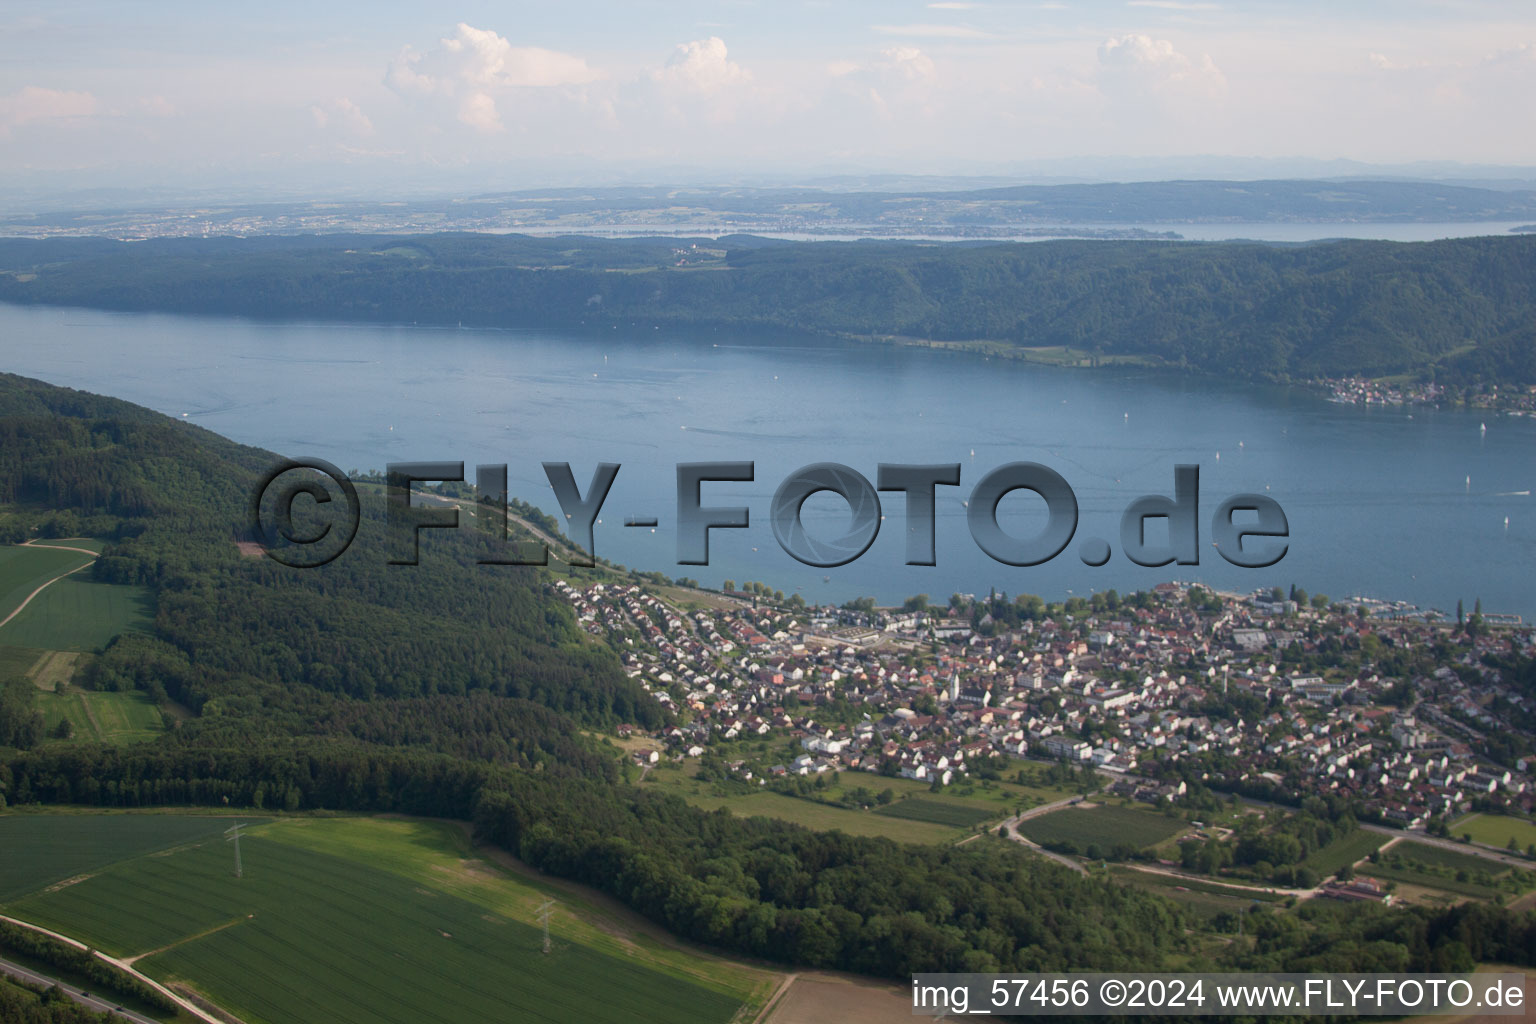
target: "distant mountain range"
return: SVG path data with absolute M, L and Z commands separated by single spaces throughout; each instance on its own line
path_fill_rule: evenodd
M 0 214 L 0 234 L 35 236 L 86 235 L 125 237 L 326 232 L 561 231 L 604 233 L 770 233 L 970 236 L 979 237 L 1049 228 L 1232 223 L 1410 223 L 1522 221 L 1536 219 L 1536 189 L 1509 187 L 1495 188 L 1412 180 L 1191 180 L 1095 184 L 1011 185 L 977 188 L 941 178 L 925 188 L 896 190 L 865 186 L 857 189 L 696 187 L 557 188 L 392 202 L 328 201 L 130 205 L 97 201 L 73 210 Z

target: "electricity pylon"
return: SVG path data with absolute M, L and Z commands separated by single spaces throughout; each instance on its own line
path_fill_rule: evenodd
M 241 834 L 240 830 L 244 823 L 238 823 L 226 831 L 227 841 L 233 841 L 234 845 L 235 865 L 235 877 L 238 879 L 242 877 L 242 868 L 239 839 Z
M 550 950 L 549 919 L 557 902 L 552 899 L 548 899 L 537 909 L 536 914 L 543 927 L 543 937 L 542 952 L 548 954 Z

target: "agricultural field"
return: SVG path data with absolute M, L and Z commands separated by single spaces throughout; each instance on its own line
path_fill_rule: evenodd
M 1473 841 L 1506 850 L 1511 838 L 1515 841 L 1517 848 L 1523 852 L 1530 845 L 1536 842 L 1536 824 L 1528 819 L 1492 814 L 1477 814 L 1458 822 L 1450 828 L 1453 836 L 1460 837 L 1465 834 L 1470 834 Z
M 1502 875 L 1510 870 L 1507 866 L 1494 860 L 1437 846 L 1407 840 L 1397 844 L 1389 852 L 1409 860 L 1454 871 L 1463 870 L 1470 872 L 1487 872 L 1494 875 Z
M 1302 861 L 1300 865 L 1313 871 L 1321 878 L 1328 877 L 1366 857 L 1389 840 L 1387 836 L 1357 828 L 1323 848 L 1314 852 Z
M 0 621 L 8 618 L 36 589 L 63 574 L 90 564 L 95 558 L 80 552 L 30 545 L 0 545 Z
M 0 816 L 0 848 L 6 852 L 0 860 L 0 901 L 8 901 L 65 880 L 103 869 L 112 864 L 218 834 L 233 822 L 224 818 L 165 814 L 68 814 L 16 812 Z
M 96 651 L 104 647 L 112 638 L 125 631 L 149 629 L 153 625 L 154 609 L 148 589 L 143 587 L 92 582 L 84 573 L 60 579 L 41 592 L 13 619 L 0 629 L 0 644 L 63 651 Z
M 47 652 L 29 648 L 0 645 L 0 680 L 28 676 Z
M 762 816 L 787 821 L 820 831 L 840 830 L 851 835 L 886 837 L 900 842 L 927 844 L 952 842 L 963 835 L 958 829 L 925 821 L 906 819 L 820 803 L 815 801 L 768 792 L 761 792 L 735 796 L 719 796 L 704 794 L 686 795 L 687 802 L 711 811 L 723 807 L 742 817 Z
M 37 656 L 24 673 L 38 689 L 52 692 L 57 691 L 61 683 L 66 685 L 70 683 L 81 663 L 82 655 L 78 652 L 55 651 L 54 650 L 34 652 Z M 32 651 L 27 648 L 7 648 L 6 650 Z
M 1000 773 L 1006 781 L 990 782 L 969 779 L 958 781 L 936 793 L 930 792 L 930 783 L 906 778 L 889 778 L 857 771 L 841 773 L 839 785 L 829 789 L 829 793 L 835 796 L 848 789 L 861 787 L 878 792 L 888 788 L 893 790 L 897 796 L 907 795 L 957 803 L 985 810 L 998 817 L 1079 794 L 1082 790 L 1069 786 L 1055 786 L 1040 780 L 1041 773 L 1027 763 L 1016 759 L 1010 759 L 1009 767 Z M 1011 781 L 1022 766 L 1026 772 L 1026 777 L 1037 780 L 1027 786 Z
M 1138 808 L 1084 803 L 1068 807 L 1021 822 L 1016 829 L 1031 840 L 1042 845 L 1054 843 L 1070 844 L 1083 852 L 1089 845 L 1096 845 L 1107 851 L 1116 844 L 1128 844 L 1140 849 L 1165 841 L 1187 828 L 1187 822 Z
M 1457 881 L 1454 876 L 1435 875 L 1414 868 L 1410 865 L 1396 867 L 1384 862 L 1363 868 L 1361 873 L 1380 880 L 1404 883 L 1423 889 L 1452 893 L 1476 899 L 1492 900 L 1499 898 L 1499 892 L 1494 888 L 1469 881 L 1463 882 Z
M 822 776 L 823 788 L 815 789 L 816 802 L 765 792 L 739 793 L 696 778 L 697 762 L 663 763 L 647 773 L 644 785 L 661 787 L 707 810 L 724 806 L 743 816 L 760 815 L 792 821 L 814 829 L 840 829 L 850 834 L 882 836 L 901 841 L 923 843 L 949 842 L 963 837 L 976 824 L 1077 794 L 1081 790 L 1046 783 L 1040 766 L 1013 759 L 1002 773 L 1005 781 L 966 779 L 934 792 L 929 782 L 857 771 L 843 771 Z M 788 761 L 799 748 L 779 735 L 716 744 L 710 749 L 721 758 L 759 765 Z M 834 805 L 857 790 L 865 791 L 865 799 L 889 790 L 897 802 L 870 810 Z M 905 812 L 896 806 L 914 799 L 954 809 Z M 1024 786 L 1012 780 L 1021 768 L 1032 782 Z M 912 829 L 901 824 L 946 826 L 942 828 Z
M 73 727 L 73 739 L 97 741 L 111 744 L 130 743 L 154 738 L 165 731 L 160 710 L 146 694 L 140 691 L 110 692 L 85 691 L 73 688 L 64 694 L 42 691 L 36 695 L 36 707 L 43 712 L 45 734 L 51 736 L 60 720 L 68 719 Z
M 1401 841 L 1385 851 L 1378 862 L 1362 867 L 1362 873 L 1375 877 L 1479 899 L 1500 900 L 1510 893 L 1530 888 L 1536 881 L 1536 873 L 1517 868 L 1512 868 L 1493 860 L 1412 841 Z
M 232 846 L 220 835 L 118 862 L 70 885 L 53 887 L 10 903 L 3 912 L 79 938 L 115 955 L 135 958 L 135 967 L 164 982 L 188 984 L 251 1024 L 336 1020 L 399 1022 L 538 1020 L 728 1022 L 746 1007 L 755 1013 L 776 976 L 631 930 L 578 895 L 515 877 L 473 854 L 462 832 L 450 825 L 393 819 L 297 818 L 258 823 L 241 842 L 243 877 L 234 877 Z M 560 901 L 551 921 L 552 952 L 543 955 L 534 911 L 550 895 Z
M 997 812 L 960 803 L 922 798 L 908 798 L 875 809 L 873 813 L 891 817 L 932 823 L 957 828 L 970 828 L 984 821 L 997 816 Z

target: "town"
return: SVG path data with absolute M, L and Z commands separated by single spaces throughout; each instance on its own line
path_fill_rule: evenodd
M 1292 587 L 1236 596 L 1176 582 L 1122 598 L 1112 591 L 1052 604 L 1030 595 L 955 595 L 939 606 L 918 595 L 900 607 L 878 608 L 868 598 L 840 607 L 809 607 L 757 583 L 716 592 L 619 580 L 556 582 L 586 631 L 615 645 L 626 668 L 676 719 L 630 755 L 641 769 L 698 759 L 740 784 L 795 794 L 820 777 L 862 778 L 914 780 L 938 794 L 1030 761 L 1094 782 L 1082 788 L 1160 808 L 1220 806 L 1220 798 L 1299 808 L 1376 829 L 1445 836 L 1448 822 L 1475 812 L 1507 815 L 1526 829 L 1535 798 L 1530 735 L 1536 707 L 1511 672 L 1536 651 L 1536 632 L 1517 617 L 1459 611 L 1457 617 L 1361 598 L 1339 603 Z M 1339 898 L 1384 898 L 1385 888 L 1345 873 L 1331 884 Z M 1218 829 L 1187 831 L 1179 849 L 1193 852 Z M 755 738 L 768 739 L 769 758 L 741 756 Z

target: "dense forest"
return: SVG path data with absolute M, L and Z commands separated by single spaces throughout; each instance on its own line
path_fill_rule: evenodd
M 151 632 L 119 636 L 79 681 L 92 687 L 132 688 L 184 704 L 194 716 L 152 742 L 117 749 L 86 742 L 41 742 L 22 727 L 0 751 L 0 803 L 66 803 L 120 807 L 185 805 L 396 812 L 472 821 L 477 834 L 547 872 L 600 888 L 675 932 L 735 953 L 900 978 L 918 970 L 959 971 L 1158 968 L 1206 964 L 1190 916 L 1168 899 L 1100 877 L 1082 877 L 991 835 L 959 847 L 916 847 L 696 809 L 679 798 L 620 783 L 615 752 L 587 736 L 624 720 L 657 725 L 665 719 L 604 648 L 587 643 L 537 569 L 476 566 L 474 545 L 433 547 L 415 568 L 387 567 L 382 542 L 358 543 L 324 569 L 294 570 L 240 554 L 236 542 L 247 538 L 246 492 L 274 457 L 123 403 L 6 376 L 0 378 L 0 527 L 14 536 L 85 529 L 111 542 L 95 570 L 102 581 L 131 581 L 150 588 L 158 611 Z M 1481 959 L 1536 964 L 1536 916 L 1483 907 L 1436 910 L 1309 906 L 1294 916 L 1255 909 L 1250 932 L 1260 940 L 1225 966 L 1279 970 L 1456 970 Z M 365 501 L 364 529 L 383 529 Z
M 1463 382 L 1536 385 L 1531 324 L 1536 321 L 1536 237 L 1471 238 L 1419 243 L 1347 241 L 1288 246 L 1247 243 L 1041 242 L 1024 244 L 871 242 L 788 243 L 736 235 L 717 240 L 457 235 L 158 239 L 129 243 L 94 239 L 0 240 L 0 301 L 274 318 L 590 329 L 643 326 L 780 330 L 843 337 L 978 341 L 1033 348 L 1071 348 L 1083 358 L 1127 357 L 1215 374 L 1274 380 L 1413 372 Z

